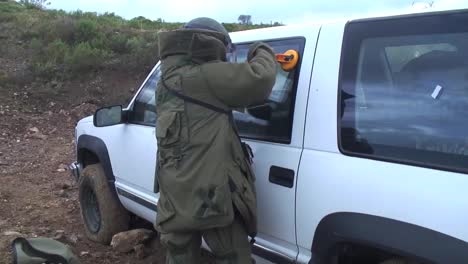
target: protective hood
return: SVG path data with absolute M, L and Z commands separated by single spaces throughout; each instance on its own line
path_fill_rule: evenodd
M 186 59 L 199 64 L 212 61 L 226 61 L 226 47 L 229 43 L 224 34 L 215 31 L 195 29 L 181 29 L 172 31 L 159 33 L 159 50 L 160 58 L 163 60 L 170 56 L 179 55 L 186 56 Z

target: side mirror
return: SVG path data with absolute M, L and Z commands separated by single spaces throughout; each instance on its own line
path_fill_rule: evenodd
M 252 107 L 247 108 L 248 113 L 253 116 L 260 119 L 265 120 L 271 120 L 273 110 L 271 105 L 267 104 L 263 104 L 263 105 L 252 106 Z
M 102 127 L 111 126 L 123 123 L 125 120 L 125 113 L 127 113 L 122 110 L 122 105 L 116 105 L 118 106 L 113 106 L 101 108 L 99 109 L 95 112 L 93 120 L 94 126 L 98 127 Z

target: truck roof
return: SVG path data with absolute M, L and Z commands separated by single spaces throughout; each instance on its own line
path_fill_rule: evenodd
M 406 9 L 395 12 L 396 11 L 391 12 L 377 13 L 361 16 L 349 18 L 345 18 L 326 20 L 305 22 L 305 23 L 282 26 L 241 31 L 230 33 L 230 35 L 234 42 L 254 41 L 258 39 L 270 39 L 279 36 L 303 36 L 305 32 L 312 27 L 319 27 L 332 24 L 344 24 L 352 22 L 357 22 L 373 20 L 380 20 L 397 19 L 406 17 L 438 15 L 452 13 L 464 13 L 468 12 L 468 8 L 464 9 L 452 9 L 446 10 L 431 8 L 424 9 Z

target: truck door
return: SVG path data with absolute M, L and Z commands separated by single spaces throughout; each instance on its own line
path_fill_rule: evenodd
M 154 192 L 155 178 L 156 150 L 157 150 L 155 134 L 156 113 L 155 100 L 155 91 L 160 74 L 159 67 L 155 67 L 146 80 L 132 103 L 128 106 L 128 119 L 127 123 L 116 126 L 112 128 L 112 136 L 108 137 L 114 141 L 109 144 L 109 148 L 113 148 L 109 152 L 116 180 L 115 185 L 124 205 L 133 208 L 134 213 L 150 221 L 154 221 L 156 214 L 156 203 L 159 196 Z
M 298 91 L 297 87 L 301 86 L 308 87 L 309 78 L 300 78 L 299 72 L 302 66 L 311 67 L 311 63 L 302 61 L 296 69 L 289 72 L 283 71 L 278 64 L 276 83 L 270 96 L 263 104 L 250 107 L 234 112 L 234 115 L 238 129 L 243 141 L 250 145 L 254 154 L 254 169 L 256 176 L 256 182 L 258 213 L 258 226 L 259 232 L 252 252 L 264 260 L 275 263 L 291 263 L 295 262 L 298 250 L 296 243 L 295 218 L 295 199 L 297 171 L 302 151 L 303 139 L 303 126 L 307 93 L 307 89 Z M 302 58 L 304 54 L 305 38 L 300 37 L 277 40 L 264 41 L 274 48 L 275 53 L 282 53 L 290 49 L 298 51 Z M 237 45 L 238 61 L 245 61 L 250 43 Z

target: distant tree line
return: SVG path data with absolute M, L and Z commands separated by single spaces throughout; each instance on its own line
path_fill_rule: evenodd
M 250 15 L 240 15 L 238 18 L 238 24 L 246 26 L 253 25 L 252 18 L 252 16 Z M 278 22 L 272 22 L 268 25 L 273 26 L 279 26 L 283 25 L 282 23 Z M 269 24 L 265 24 L 261 23 L 260 25 L 268 26 L 267 25 Z

